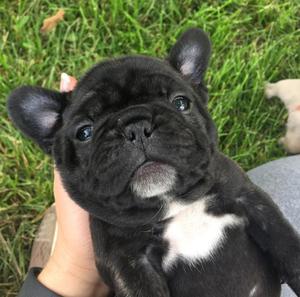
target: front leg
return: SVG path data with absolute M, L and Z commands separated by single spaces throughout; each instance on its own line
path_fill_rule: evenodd
M 271 256 L 272 261 L 277 269 L 282 280 L 288 284 L 299 297 L 300 295 L 300 238 L 298 233 L 284 217 L 278 207 L 265 192 L 252 184 L 248 190 L 235 201 L 235 204 L 238 208 L 246 217 L 248 221 L 248 225 L 247 229 L 249 234 L 260 247 L 264 251 Z
M 160 266 L 153 257 L 148 257 L 147 248 L 143 249 L 143 237 L 132 235 L 131 238 L 124 238 L 121 233 L 116 232 L 116 227 L 106 224 L 95 218 L 90 218 L 91 229 L 97 267 L 103 279 L 113 290 L 116 297 L 169 297 L 169 291 L 166 280 Z
M 115 293 L 115 297 L 169 297 L 169 292 L 168 287 L 166 281 L 163 276 L 158 274 L 147 260 L 141 259 L 143 258 L 133 257 L 132 255 L 125 257 L 125 255 L 121 256 L 120 256 L 114 258 L 112 263 L 108 264 L 112 266 L 106 268 L 110 275 Z M 103 261 L 100 261 L 99 266 L 101 272 Z

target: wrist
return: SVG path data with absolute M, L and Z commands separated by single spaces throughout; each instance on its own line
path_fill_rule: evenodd
M 45 267 L 38 276 L 38 281 L 46 287 L 54 292 L 59 295 L 66 297 L 104 297 L 108 295 L 109 290 L 105 284 L 100 281 L 100 277 L 98 277 L 92 272 L 85 268 L 66 261 L 66 259 L 59 259 L 53 255 L 49 260 Z

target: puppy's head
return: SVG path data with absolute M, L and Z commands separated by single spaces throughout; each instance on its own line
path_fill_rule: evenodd
M 121 225 L 132 225 L 151 222 L 161 219 L 169 202 L 176 200 L 189 200 L 191 190 L 203 187 L 210 175 L 209 169 L 216 144 L 216 134 L 214 125 L 207 111 L 207 93 L 203 81 L 210 54 L 210 42 L 204 32 L 198 29 L 191 29 L 183 34 L 171 50 L 167 59 L 163 60 L 140 56 L 131 56 L 106 61 L 96 65 L 82 77 L 73 92 L 63 93 L 36 87 L 22 87 L 15 90 L 9 97 L 8 106 L 10 115 L 16 125 L 28 136 L 37 142 L 46 152 L 51 153 L 60 172 L 67 190 L 73 199 L 92 214 L 110 223 Z

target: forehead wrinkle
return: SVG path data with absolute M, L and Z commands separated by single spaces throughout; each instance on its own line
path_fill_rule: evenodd
M 163 96 L 168 96 L 174 91 L 189 91 L 184 82 L 181 75 L 174 70 L 167 62 L 158 60 L 146 59 L 146 65 L 141 65 L 140 59 L 131 58 L 128 60 L 123 60 L 127 63 L 120 61 L 106 62 L 95 67 L 80 80 L 79 85 L 73 92 L 73 101 L 75 104 L 72 114 L 76 114 L 80 111 L 91 109 L 93 114 L 95 109 L 99 111 L 107 106 L 114 106 L 114 104 L 122 104 L 130 103 L 131 99 L 145 98 L 158 95 Z
M 110 80 L 116 83 L 120 83 L 121 79 L 125 83 L 128 81 L 124 77 L 129 77 L 133 74 L 136 74 L 139 79 L 146 75 L 154 76 L 152 75 L 159 76 L 171 77 L 175 76 L 179 77 L 179 74 L 171 67 L 167 61 L 162 60 L 155 58 L 143 56 L 130 56 L 126 57 L 104 61 L 96 65 L 80 79 L 77 86 L 75 90 L 75 95 L 81 95 L 88 92 L 88 90 L 94 89 L 101 81 L 106 80 Z
M 152 79 L 153 78 L 162 78 L 162 79 L 174 82 L 177 82 L 177 80 L 173 79 L 175 78 L 166 73 L 161 73 L 155 72 L 154 73 L 150 73 L 144 77 L 147 78 L 147 77 Z
M 67 116 L 71 120 L 78 115 L 82 118 L 88 118 L 92 120 L 94 114 L 98 112 L 102 109 L 102 105 L 99 99 L 99 98 L 96 97 L 97 93 L 93 91 L 91 91 L 79 99 L 84 99 L 82 100 L 77 100 L 77 102 L 75 102 L 71 111 Z
M 140 96 L 138 95 L 149 96 L 157 94 L 161 95 L 165 94 L 167 95 L 175 89 L 182 89 L 183 91 L 186 89 L 182 83 L 177 77 L 173 77 L 166 73 L 158 72 L 156 71 L 151 73 L 147 72 L 138 79 L 135 79 L 131 85 L 128 91 L 133 95 Z M 125 88 L 129 88 L 126 85 Z

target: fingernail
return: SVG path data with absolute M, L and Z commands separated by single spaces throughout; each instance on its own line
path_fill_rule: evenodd
M 69 90 L 70 80 L 71 82 L 70 77 L 69 75 L 65 73 L 61 73 L 60 90 L 62 92 L 67 92 L 71 91 Z

